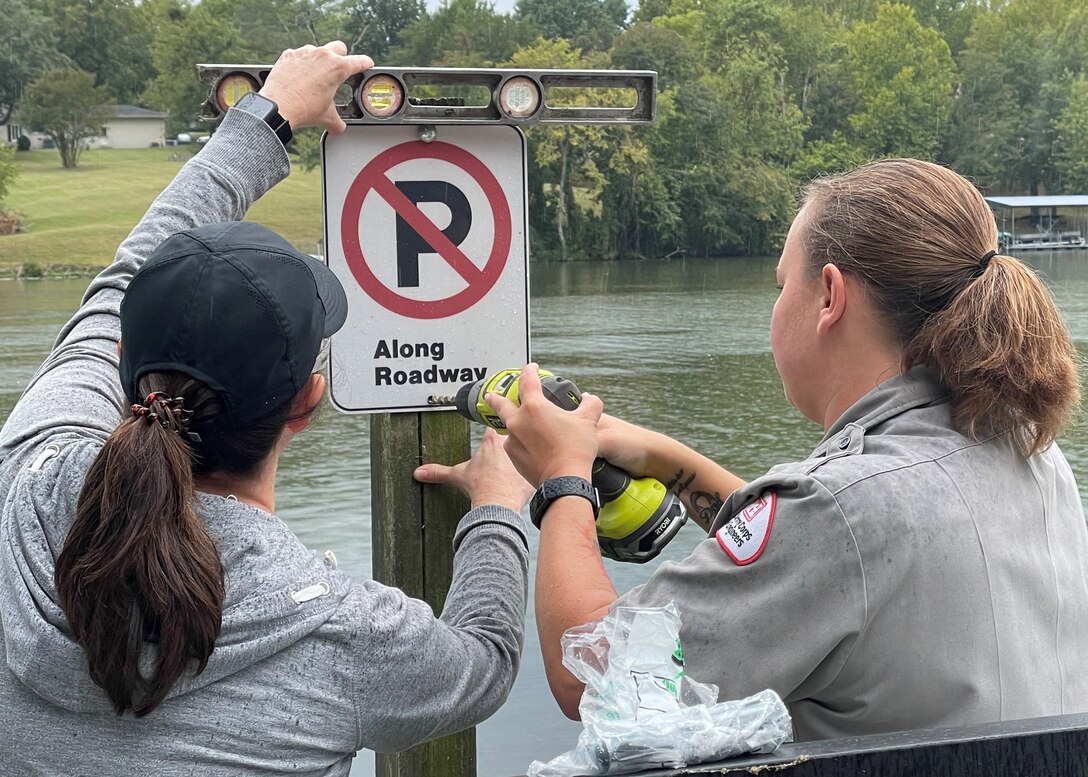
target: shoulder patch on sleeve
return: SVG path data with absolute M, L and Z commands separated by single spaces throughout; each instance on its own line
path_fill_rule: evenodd
M 776 507 L 776 495 L 774 491 L 766 491 L 756 500 L 750 503 L 719 529 L 714 536 L 726 554 L 739 566 L 750 564 L 760 556 L 766 546 L 773 523 Z

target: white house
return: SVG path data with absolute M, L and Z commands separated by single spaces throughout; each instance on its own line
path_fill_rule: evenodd
M 115 118 L 108 122 L 104 134 L 104 138 L 95 139 L 95 145 L 103 145 L 116 148 L 147 148 L 153 145 L 164 146 L 165 134 L 165 122 L 167 114 L 129 105 L 117 105 L 115 109 Z
M 22 128 L 17 122 L 14 116 L 7 124 L 0 124 L 0 145 L 15 145 L 20 135 L 24 134 Z
M 89 139 L 86 143 L 88 148 L 147 148 L 154 145 L 163 146 L 165 138 L 165 122 L 167 114 L 129 105 L 116 105 L 114 109 L 114 117 L 103 127 L 100 135 Z M 29 137 L 34 148 L 42 148 L 46 136 L 19 126 L 17 114 L 7 125 L 0 125 L 0 141 L 13 146 L 21 134 L 25 134 Z

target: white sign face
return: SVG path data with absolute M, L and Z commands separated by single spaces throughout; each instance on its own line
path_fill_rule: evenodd
M 529 357 L 526 182 L 525 139 L 518 128 L 505 125 L 437 126 L 437 138 L 429 143 L 419 140 L 417 126 L 352 125 L 341 136 L 325 135 L 322 159 L 326 260 L 347 291 L 349 311 L 345 326 L 331 339 L 330 384 L 333 405 L 345 412 L 381 412 L 437 409 L 427 401 L 431 396 L 453 396 L 461 386 L 499 370 L 524 365 Z

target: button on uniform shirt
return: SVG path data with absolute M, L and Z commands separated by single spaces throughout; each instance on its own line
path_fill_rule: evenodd
M 952 429 L 950 392 L 919 366 L 878 386 L 848 410 L 806 460 L 780 465 L 730 496 L 706 539 L 685 561 L 663 563 L 646 584 L 621 597 L 625 605 L 678 603 L 682 620 L 681 638 L 691 678 L 719 685 L 721 699 L 741 697 L 771 687 L 788 702 L 798 739 L 805 740 L 1088 711 L 1088 542 L 1081 500 L 1070 467 L 1057 446 L 1025 459 L 1006 435 L 975 442 Z

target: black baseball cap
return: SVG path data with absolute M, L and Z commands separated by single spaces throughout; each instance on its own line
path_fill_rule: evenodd
M 322 340 L 341 328 L 347 316 L 347 297 L 338 279 L 322 262 L 299 252 L 274 232 L 258 224 L 242 221 L 207 225 L 175 234 L 163 242 L 133 276 L 121 303 L 121 382 L 130 402 L 143 401 L 138 389 L 139 379 L 149 372 L 179 371 L 202 382 L 215 391 L 225 408 L 223 413 L 205 421 L 194 420 L 194 428 L 224 430 L 244 428 L 280 408 L 294 397 L 311 375 Z

